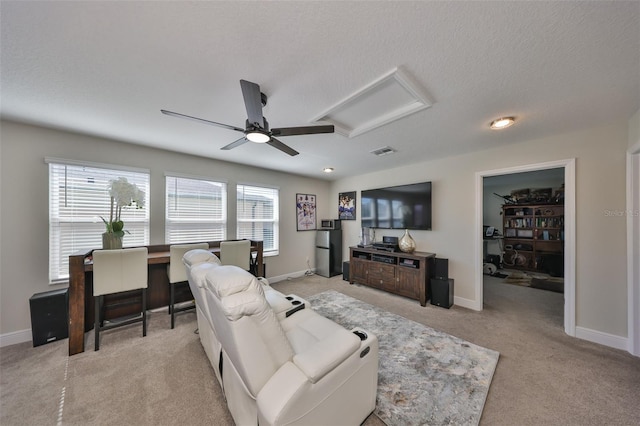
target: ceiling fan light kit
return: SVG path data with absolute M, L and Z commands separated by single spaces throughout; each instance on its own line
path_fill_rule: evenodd
M 291 156 L 297 155 L 300 153 L 286 145 L 273 136 L 291 136 L 326 133 L 334 133 L 334 125 L 303 126 L 295 127 L 269 129 L 269 125 L 262 113 L 262 109 L 267 103 L 267 96 L 260 91 L 259 85 L 245 80 L 240 80 L 243 97 L 247 114 L 247 118 L 244 129 L 229 125 L 166 110 L 161 110 L 162 113 L 167 115 L 191 120 L 244 133 L 243 137 L 221 148 L 223 150 L 229 150 L 237 147 L 248 141 L 259 143 L 265 143 Z
M 253 131 L 246 134 L 246 138 L 250 141 L 256 143 L 265 143 L 267 142 L 272 138 L 267 134 L 261 132 Z

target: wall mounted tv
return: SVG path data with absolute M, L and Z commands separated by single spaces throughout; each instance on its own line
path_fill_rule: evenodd
M 361 191 L 361 223 L 362 227 L 389 229 L 431 230 L 432 222 L 432 187 L 431 182 L 423 182 Z

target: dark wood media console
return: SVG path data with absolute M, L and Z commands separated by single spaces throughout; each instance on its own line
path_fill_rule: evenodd
M 435 253 L 419 252 L 408 253 L 398 252 L 392 252 L 370 248 L 350 247 L 350 255 L 349 282 L 366 285 L 420 301 L 421 306 L 425 306 L 429 296 L 429 283 L 435 257 Z

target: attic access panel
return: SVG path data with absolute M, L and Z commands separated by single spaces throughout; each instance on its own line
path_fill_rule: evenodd
M 424 90 L 404 72 L 400 68 L 396 68 L 339 102 L 313 119 L 312 122 L 327 122 L 333 124 L 337 132 L 347 137 L 352 138 L 432 106 L 432 102 Z

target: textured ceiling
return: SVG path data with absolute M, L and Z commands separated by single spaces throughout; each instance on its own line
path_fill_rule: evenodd
M 318 2 L 308 1 L 284 2 L 23 2 L 1 1 L 1 25 L 1 114 L 3 118 L 102 136 L 133 143 L 327 179 L 332 179 L 529 140 L 626 119 L 640 108 L 640 2 L 430 2 Z M 399 66 L 430 95 L 434 106 L 351 139 L 338 134 L 282 137 L 282 141 L 301 153 L 293 158 L 268 146 L 248 143 L 227 152 L 219 149 L 241 136 L 237 132 L 161 115 L 161 108 L 244 128 L 246 116 L 239 82 L 240 78 L 258 83 L 270 99 L 263 112 L 272 127 L 305 125 L 328 108 Z M 505 114 L 519 117 L 516 125 L 499 133 L 488 129 L 489 121 Z M 368 152 L 389 144 L 398 153 L 377 158 Z M 330 165 L 337 171 L 327 176 L 320 170 Z

